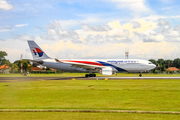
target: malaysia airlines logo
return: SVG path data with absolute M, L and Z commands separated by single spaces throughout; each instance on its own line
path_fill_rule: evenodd
M 31 49 L 35 56 L 38 55 L 40 57 L 44 56 L 43 55 L 43 51 L 38 48 L 31 48 Z

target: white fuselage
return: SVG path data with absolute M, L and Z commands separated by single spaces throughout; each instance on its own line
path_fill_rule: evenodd
M 134 73 L 137 72 L 141 72 L 148 71 L 156 67 L 156 66 L 149 61 L 145 60 L 131 59 L 71 59 L 67 60 L 63 59 L 58 59 L 61 61 L 75 61 L 76 63 L 79 62 L 79 65 L 89 65 L 88 62 L 95 62 L 102 65 L 98 66 L 100 67 L 99 68 L 107 67 L 111 67 L 113 72 L 130 72 Z M 89 70 L 82 68 L 74 67 L 74 66 L 70 64 L 57 62 L 53 59 L 44 59 L 42 65 L 45 66 L 60 70 L 65 71 L 69 71 L 67 72 L 74 71 L 89 72 Z M 98 69 L 98 67 L 97 65 L 92 64 L 92 66 L 97 66 Z
M 90 76 L 91 77 L 96 76 L 94 73 L 98 72 L 104 75 L 111 75 L 115 73 L 116 72 L 141 72 L 148 71 L 156 67 L 156 66 L 149 61 L 145 60 L 131 59 L 71 59 L 67 60 L 63 59 L 53 59 L 48 56 L 34 41 L 30 40 L 27 41 L 31 51 L 33 58 L 34 59 L 29 61 L 33 62 L 52 68 L 64 71 L 70 71 L 68 72 L 75 71 L 88 72 L 90 73 L 85 75 L 86 77 Z

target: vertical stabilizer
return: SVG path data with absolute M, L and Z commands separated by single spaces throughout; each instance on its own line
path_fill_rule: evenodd
M 33 41 L 29 40 L 26 42 L 28 42 L 30 49 L 31 52 L 34 60 L 43 59 L 50 59 L 50 57 L 46 55 L 46 53 Z

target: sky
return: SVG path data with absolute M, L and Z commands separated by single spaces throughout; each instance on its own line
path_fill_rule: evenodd
M 34 40 L 51 58 L 68 59 L 125 59 L 125 51 L 129 51 L 129 59 L 143 59 L 147 60 L 152 59 L 171 59 L 180 58 L 180 2 L 177 0 L 37 0 L 0 0 L 0 51 L 6 51 L 8 55 L 6 58 L 12 62 L 20 59 L 21 54 L 23 54 L 23 59 L 32 59 L 27 40 Z

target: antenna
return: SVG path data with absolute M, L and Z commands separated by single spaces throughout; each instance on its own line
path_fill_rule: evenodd
M 21 64 L 21 76 L 23 74 L 23 70 L 22 57 L 23 57 L 22 53 L 20 58 Z
M 129 48 L 126 48 L 125 51 L 125 59 L 128 59 L 129 57 Z

